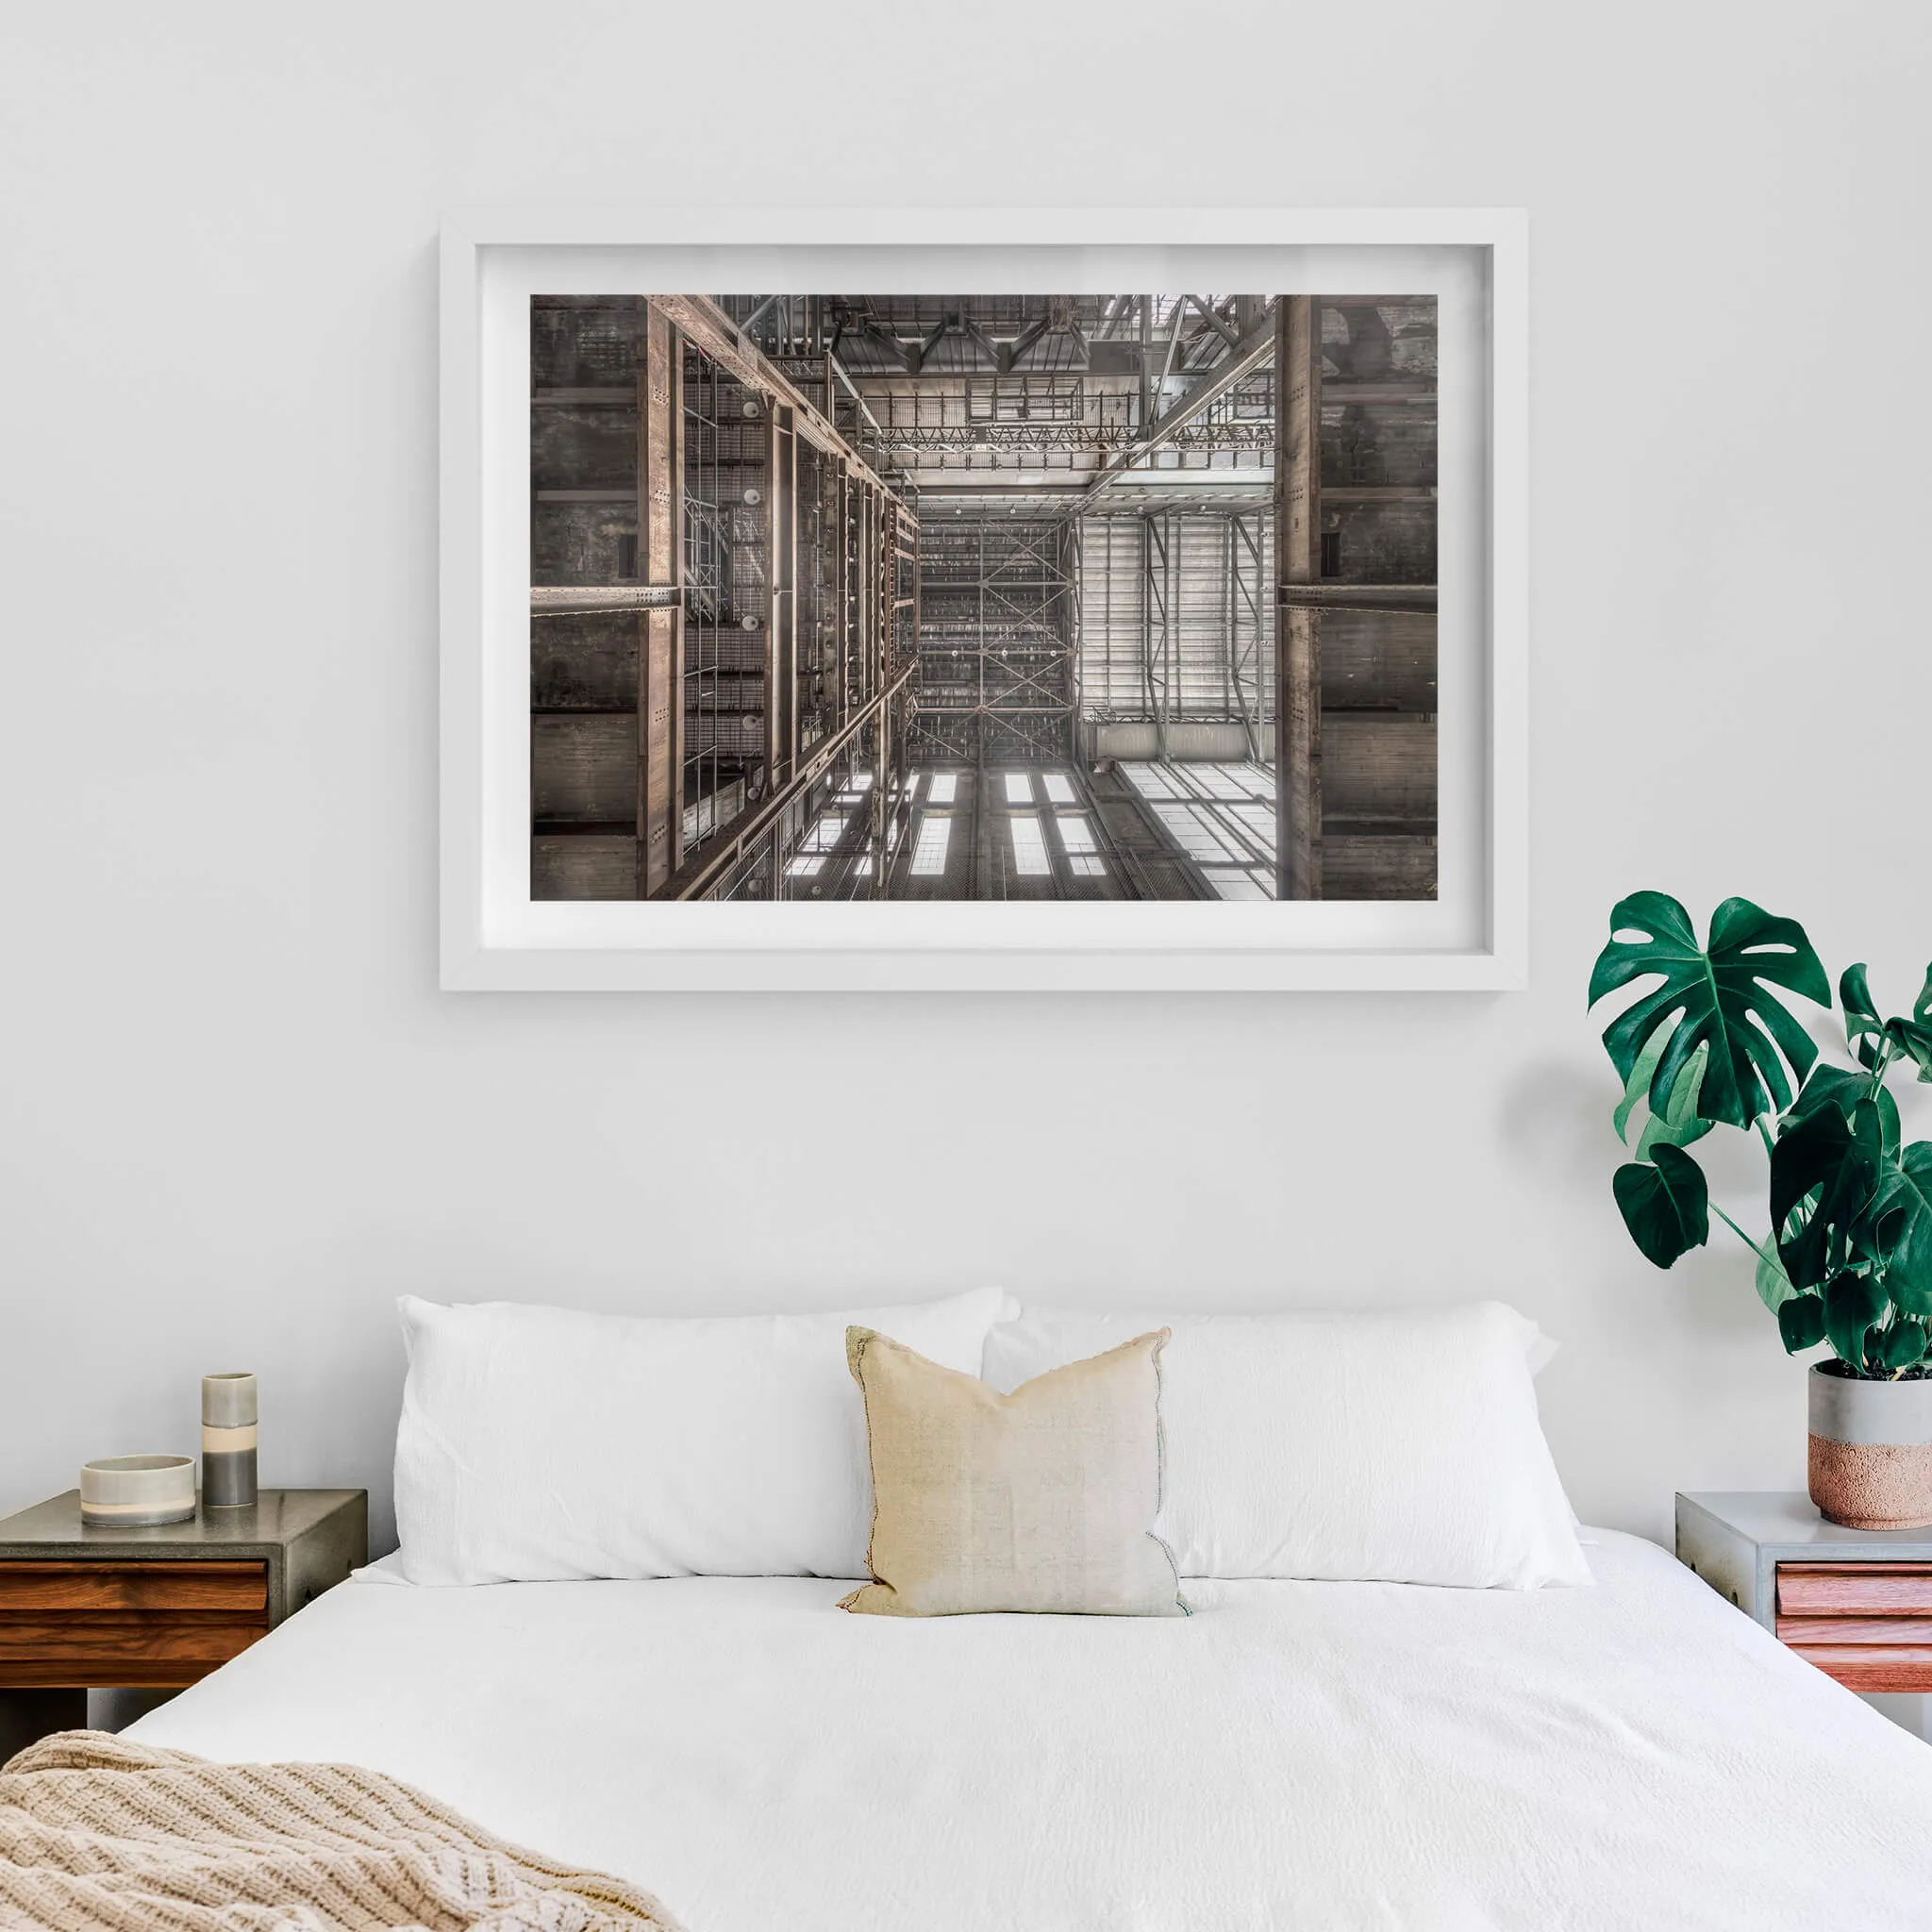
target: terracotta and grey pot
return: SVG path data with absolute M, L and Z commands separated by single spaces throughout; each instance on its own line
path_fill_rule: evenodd
M 1824 1518 L 1842 1526 L 1870 1530 L 1918 1528 L 1932 1524 L 1932 1379 L 1870 1380 L 1833 1374 L 1818 1364 L 1808 1375 L 1808 1491 Z

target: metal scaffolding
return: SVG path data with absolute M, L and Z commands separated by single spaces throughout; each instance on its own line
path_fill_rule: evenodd
M 1075 532 L 1062 521 L 924 525 L 921 532 L 917 705 L 913 720 L 913 754 L 917 762 L 954 761 L 974 766 L 1061 760 L 1073 758 Z

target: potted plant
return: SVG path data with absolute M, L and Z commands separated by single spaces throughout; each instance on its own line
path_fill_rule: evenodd
M 1932 967 L 1909 1016 L 1880 1019 L 1862 963 L 1846 969 L 1838 987 L 1852 1067 L 1829 1064 L 1774 988 L 1830 1008 L 1831 984 L 1802 926 L 1737 897 L 1719 906 L 1703 945 L 1683 906 L 1666 894 L 1644 891 L 1620 901 L 1590 982 L 1589 1006 L 1639 981 L 1657 980 L 1613 1019 L 1602 1038 L 1625 1089 L 1613 1124 L 1633 1157 L 1613 1176 L 1615 1200 L 1637 1248 L 1660 1269 L 1707 1241 L 1712 1212 L 1755 1252 L 1757 1287 L 1791 1354 L 1829 1344 L 1808 1376 L 1808 1492 L 1828 1520 L 1858 1528 L 1907 1528 L 1932 1523 L 1932 1141 L 1903 1141 L 1898 1104 L 1886 1084 L 1893 1070 L 1915 1065 L 1920 1081 L 1932 1081 Z M 1687 1148 L 1720 1124 L 1758 1135 L 1768 1155 L 1768 1234 L 1757 1240 L 1710 1201 L 1704 1173 Z

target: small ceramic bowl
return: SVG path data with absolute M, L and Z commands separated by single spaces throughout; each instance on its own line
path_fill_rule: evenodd
M 196 1499 L 193 1459 L 177 1456 L 148 1455 L 98 1459 L 83 1464 L 80 1480 L 81 1517 L 87 1524 L 134 1526 L 168 1524 L 191 1519 L 195 1514 Z

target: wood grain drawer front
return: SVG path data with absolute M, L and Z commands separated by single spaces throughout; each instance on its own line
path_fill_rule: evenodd
M 0 1688 L 22 1689 L 114 1685 L 165 1687 L 192 1684 L 256 1641 L 268 1631 L 268 1567 L 260 1561 L 75 1562 L 0 1561 Z
M 1862 1562 L 1848 1564 L 1780 1564 L 1777 1569 L 1775 1635 L 1798 1655 L 1852 1690 L 1901 1692 L 1932 1690 L 1932 1564 Z
M 1856 1645 L 1791 1644 L 1792 1651 L 1851 1690 L 1874 1692 L 1932 1692 L 1932 1645 L 1889 1646 L 1877 1643 L 1860 1643 Z
M 1932 1652 L 1932 1616 L 1868 1617 L 1778 1617 L 1774 1633 L 1782 1641 L 1794 1646 L 1818 1645 L 1836 1646 L 1857 1645 L 1923 1645 Z
M 109 1561 L 62 1562 L 0 1561 L 0 1624 L 19 1615 L 53 1611 L 221 1611 L 231 1615 L 266 1617 L 268 1582 L 266 1563 L 185 1560 L 129 1563 Z
M 1932 1564 L 1862 1562 L 1847 1564 L 1779 1564 L 1776 1574 L 1776 1607 L 1780 1623 L 1788 1616 L 1805 1617 L 1823 1616 L 1885 1618 L 1914 1615 L 1932 1616 Z
M 233 1616 L 219 1612 L 68 1612 L 42 1618 L 26 1615 L 0 1617 L 0 1687 L 186 1685 L 196 1681 L 267 1634 L 266 1616 Z

